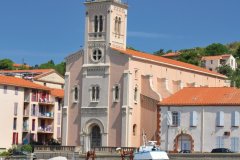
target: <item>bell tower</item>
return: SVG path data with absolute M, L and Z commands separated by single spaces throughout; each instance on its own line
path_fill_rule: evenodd
M 84 59 L 85 64 L 107 63 L 106 53 L 109 47 L 117 48 L 124 50 L 126 49 L 127 17 L 127 8 L 129 7 L 120 0 L 86 0 L 85 4 L 86 8 L 85 19 L 85 45 L 84 47 L 86 55 Z

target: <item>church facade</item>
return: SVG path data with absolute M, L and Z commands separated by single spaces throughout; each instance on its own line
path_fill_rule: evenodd
M 126 48 L 127 28 L 127 12 L 128 6 L 119 0 L 96 0 L 94 1 L 87 1 L 84 3 L 86 7 L 85 20 L 85 42 L 84 49 L 77 52 L 66 57 L 65 91 L 63 115 L 62 145 L 66 145 L 83 146 L 85 150 L 89 150 L 92 146 L 114 146 L 137 147 L 141 145 L 142 139 L 142 132 L 145 132 L 149 140 L 160 140 L 160 133 L 158 132 L 160 127 L 160 118 L 157 113 L 157 105 L 162 99 L 166 98 L 185 87 L 198 87 L 202 86 L 215 87 L 229 86 L 225 76 L 199 67 L 173 60 L 129 49 Z

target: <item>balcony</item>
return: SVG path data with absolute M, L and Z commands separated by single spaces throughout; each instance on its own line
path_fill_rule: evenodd
M 45 112 L 43 113 L 39 112 L 38 115 L 39 118 L 49 118 L 53 119 L 54 117 L 54 113 L 52 112 Z
M 41 133 L 53 133 L 53 129 L 52 125 L 49 125 L 46 127 L 39 126 L 38 128 L 38 132 Z
M 48 105 L 54 105 L 54 102 L 49 100 L 50 99 L 44 98 L 39 98 L 39 104 Z
M 24 103 L 29 103 L 30 101 L 30 97 L 28 96 L 26 97 L 24 97 Z
M 29 131 L 29 126 L 27 125 L 23 125 L 22 133 L 23 132 L 29 132 L 30 130 Z

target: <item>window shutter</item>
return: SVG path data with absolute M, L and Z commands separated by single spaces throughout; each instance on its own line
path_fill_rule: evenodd
M 232 118 L 231 116 L 232 122 L 232 126 L 236 126 L 235 127 L 239 126 L 239 119 L 240 121 L 239 117 L 240 119 L 239 112 L 235 111 L 233 112 L 232 113 Z
M 167 111 L 167 125 L 170 126 L 172 125 L 172 112 L 171 111 Z
M 220 136 L 216 137 L 216 148 L 220 148 L 220 137 L 218 137 Z
M 181 124 L 181 112 L 178 112 L 178 126 L 182 125 Z
M 222 126 L 220 127 L 224 126 L 224 113 L 222 111 L 218 111 L 220 112 L 217 112 L 217 126 Z
M 197 112 L 196 111 L 192 111 L 190 117 L 190 126 L 197 126 Z
M 221 136 L 220 139 L 221 143 L 220 141 L 221 146 L 219 147 L 224 148 L 224 137 Z

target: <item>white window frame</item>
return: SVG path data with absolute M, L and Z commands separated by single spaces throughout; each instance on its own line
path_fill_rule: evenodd
M 90 101 L 93 102 L 99 102 L 100 98 L 100 90 L 101 90 L 99 85 L 92 85 L 90 88 Z M 94 98 L 93 95 L 93 89 L 94 91 Z M 97 92 L 97 87 L 98 89 L 98 95 Z
M 120 89 L 120 84 L 115 84 L 113 87 L 113 102 L 119 102 L 120 100 L 120 92 L 121 94 Z M 118 98 L 116 98 L 116 87 L 118 87 Z

